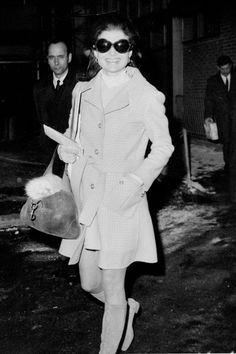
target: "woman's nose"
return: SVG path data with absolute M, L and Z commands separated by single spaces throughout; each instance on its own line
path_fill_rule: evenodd
M 117 52 L 114 47 L 113 44 L 110 49 L 110 54 L 115 55 L 113 54 L 117 54 Z

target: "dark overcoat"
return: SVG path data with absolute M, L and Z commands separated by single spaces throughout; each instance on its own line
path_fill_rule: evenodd
M 217 123 L 218 128 L 219 132 L 219 136 L 222 143 L 226 142 L 230 139 L 229 132 L 230 123 L 231 115 L 231 101 L 236 99 L 231 93 L 236 90 L 236 78 L 235 73 L 232 73 L 231 76 L 230 91 L 228 92 L 226 87 L 219 73 L 217 73 L 209 78 L 207 82 L 206 92 L 205 97 L 205 118 L 210 117 L 214 118 Z
M 63 133 L 67 129 L 72 100 L 72 91 L 78 80 L 76 74 L 69 70 L 69 71 L 58 91 L 56 91 L 53 85 L 53 75 L 41 79 L 36 82 L 34 88 L 34 99 L 37 115 L 41 128 L 40 140 L 44 150 L 46 152 L 45 157 L 45 163 L 48 164 L 56 147 L 56 143 L 44 135 L 43 124 L 45 124 Z M 64 163 L 56 156 L 53 167 L 53 172 L 59 175 L 62 175 L 64 167 Z
M 220 72 L 210 77 L 207 82 L 205 98 L 205 118 L 211 117 L 215 120 L 217 124 L 220 142 L 223 144 L 223 151 L 226 170 L 228 172 L 230 197 L 232 200 L 236 200 L 236 75 L 235 71 L 231 71 L 231 75 L 230 90 L 228 91 L 221 77 Z

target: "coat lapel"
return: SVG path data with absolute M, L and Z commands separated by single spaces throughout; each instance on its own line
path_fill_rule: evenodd
M 82 93 L 84 101 L 85 101 L 92 105 L 96 108 L 101 111 L 103 111 L 101 96 L 101 84 L 100 77 L 99 73 L 96 77 L 89 82 L 86 88 L 86 90 L 83 90 Z
M 219 72 L 218 75 L 218 80 L 219 84 L 224 91 L 228 92 L 228 91 L 225 84 L 224 83 L 224 82 Z
M 129 106 L 129 98 L 128 91 L 125 89 L 121 89 L 121 90 L 108 104 L 105 108 L 104 111 L 105 115 L 107 115 L 111 113 L 116 111 L 121 110 Z
M 128 107 L 133 100 L 136 99 L 137 95 L 139 96 L 139 91 L 143 91 L 143 84 L 139 89 L 140 85 L 137 84 L 141 81 L 146 81 L 136 68 L 128 68 L 128 73 L 132 79 L 125 88 L 122 88 L 118 94 L 112 99 L 104 109 L 102 104 L 101 93 L 101 77 L 100 72 L 96 77 L 86 84 L 86 86 L 81 90 L 82 95 L 82 99 L 93 106 L 108 117 L 110 113 L 121 110 Z
M 105 115 L 106 113 L 109 117 L 109 114 L 122 109 L 126 108 L 132 104 L 137 98 L 143 90 L 143 85 L 139 83 L 145 81 L 145 80 L 137 68 L 131 67 L 127 67 L 126 69 L 128 75 L 131 79 L 125 87 L 126 88 L 121 88 L 120 92 L 112 99 L 106 107 L 105 110 Z

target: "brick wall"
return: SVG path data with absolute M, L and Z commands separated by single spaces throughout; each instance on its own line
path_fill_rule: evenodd
M 190 134 L 201 137 L 205 136 L 203 127 L 204 111 L 204 97 L 207 78 L 217 72 L 216 61 L 221 54 L 229 55 L 236 65 L 236 15 L 225 14 L 221 17 L 220 24 L 220 35 L 210 38 L 201 39 L 194 41 L 185 42 L 183 46 L 184 97 L 184 123 Z

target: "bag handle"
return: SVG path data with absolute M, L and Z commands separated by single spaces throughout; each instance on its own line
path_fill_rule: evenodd
M 71 127 L 72 127 L 70 137 L 71 139 L 75 140 L 77 136 L 77 134 L 80 134 L 81 122 L 81 116 L 80 112 L 81 108 L 81 99 L 82 94 L 80 91 L 79 100 L 77 114 L 77 119 L 75 122 L 75 98 L 74 101 L 72 116 Z M 80 140 L 78 135 L 78 137 L 78 143 Z M 75 127 L 75 131 L 74 131 L 74 127 Z M 73 133 L 74 136 L 72 136 Z
M 49 164 L 43 174 L 44 175 L 51 173 L 52 173 L 53 168 L 53 164 L 56 156 L 57 150 L 57 148 L 56 148 L 53 153 L 52 157 Z

